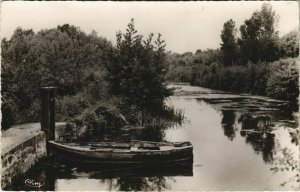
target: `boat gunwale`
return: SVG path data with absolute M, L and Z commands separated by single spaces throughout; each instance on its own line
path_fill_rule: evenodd
M 92 149 L 91 151 L 90 146 L 70 146 L 66 144 L 62 144 L 58 142 L 51 140 L 50 139 L 49 143 L 58 147 L 66 148 L 73 151 L 88 152 L 104 152 L 123 153 L 134 153 L 161 152 L 168 152 L 179 151 L 187 149 L 193 148 L 193 147 L 192 143 L 191 145 L 178 147 L 172 146 L 172 148 L 168 149 L 153 149 L 155 150 L 149 149 L 136 149 L 138 150 L 125 149 L 119 148 L 121 149 L 113 148 L 106 148 Z M 167 146 L 169 145 L 164 145 Z M 157 143 L 159 143 L 158 141 Z

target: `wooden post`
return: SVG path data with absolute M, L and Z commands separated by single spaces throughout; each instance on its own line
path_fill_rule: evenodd
M 49 139 L 54 140 L 55 140 L 55 107 L 56 91 L 56 87 L 52 87 L 54 88 L 49 91 L 49 117 L 50 115 L 49 120 L 49 126 L 51 134 L 51 138 Z
M 41 90 L 41 126 L 42 130 L 46 131 L 47 139 L 48 140 L 54 140 L 55 138 L 55 100 L 57 87 L 42 87 Z
M 49 109 L 49 99 L 47 90 L 45 88 L 41 88 L 41 129 L 45 131 L 48 130 L 49 130 L 49 123 L 48 125 L 49 119 L 48 119 L 49 117 L 48 113 Z

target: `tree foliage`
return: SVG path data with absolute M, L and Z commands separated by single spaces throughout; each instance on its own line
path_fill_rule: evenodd
M 3 38 L 1 46 L 2 50 L 1 54 L 2 60 L 1 70 L 2 74 L 2 112 L 3 116 L 2 123 L 2 127 L 6 128 L 15 123 L 36 122 L 40 120 L 40 87 L 54 85 L 58 87 L 58 96 L 63 97 L 68 95 L 73 96 L 81 92 L 91 92 L 95 100 L 98 95 L 102 95 L 106 86 L 103 80 L 105 75 L 105 68 L 104 64 L 107 60 L 108 51 L 112 45 L 109 41 L 94 34 L 87 35 L 74 26 L 66 24 L 53 29 L 42 30 L 36 33 L 31 30 L 24 30 L 18 27 L 9 40 Z M 92 100 L 90 95 L 89 100 Z
M 223 54 L 223 61 L 224 65 L 229 66 L 235 64 L 236 60 L 237 62 L 238 47 L 236 38 L 236 34 L 237 30 L 235 26 L 235 22 L 231 19 L 224 23 L 223 28 L 221 32 L 221 37 L 222 41 L 221 46 L 221 50 Z
M 267 85 L 267 95 L 275 98 L 282 99 L 286 99 L 294 101 L 296 101 L 299 95 L 299 63 L 300 62 L 295 59 L 287 58 L 289 59 L 282 59 L 273 63 L 271 67 L 271 73 L 272 75 L 268 78 Z
M 117 45 L 111 50 L 110 61 L 107 65 L 107 69 L 108 73 L 107 78 L 110 85 L 110 89 L 113 94 L 124 98 L 124 102 L 128 104 L 128 106 L 135 106 L 140 109 L 152 112 L 159 110 L 162 106 L 165 98 L 170 95 L 170 91 L 165 87 L 164 83 L 167 67 L 165 57 L 166 56 L 165 49 L 165 43 L 161 38 L 160 33 L 153 44 L 153 36 L 152 32 L 145 41 L 142 36 L 137 34 L 137 30 L 135 29 L 134 20 L 132 19 L 128 26 L 126 33 L 122 34 L 121 32 L 117 32 Z
M 282 37 L 280 39 L 280 45 L 281 57 L 298 57 L 299 55 L 299 39 L 300 35 L 299 31 L 295 30 L 286 34 Z
M 104 129 L 116 128 L 126 123 L 149 122 L 155 117 L 163 116 L 170 119 L 181 118 L 181 114 L 177 111 L 164 105 L 164 99 L 172 93 L 164 85 L 167 67 L 166 62 L 165 43 L 159 34 L 154 42 L 152 33 L 145 41 L 142 36 L 138 35 L 133 20 L 128 25 L 127 33 L 123 34 L 121 32 L 117 34 L 117 44 L 114 46 L 104 38 L 97 36 L 96 31 L 89 34 L 84 33 L 77 27 L 67 24 L 51 29 L 42 30 L 36 33 L 30 30 L 17 29 L 9 40 L 3 39 L 1 44 L 2 70 L 2 129 L 5 129 L 16 123 L 38 122 L 40 118 L 40 86 L 58 86 L 58 91 L 56 121 L 74 121 L 86 128 L 84 134 L 91 138 L 90 132 L 97 139 Z
M 255 11 L 252 15 L 250 19 L 245 20 L 244 24 L 240 28 L 241 36 L 238 40 L 240 48 L 241 61 L 239 62 L 246 63 L 249 61 L 256 63 L 260 61 L 264 61 L 268 62 L 276 60 L 279 58 L 279 49 L 278 40 L 279 42 L 278 32 L 276 29 L 277 21 L 278 23 L 278 18 L 274 11 L 272 10 L 272 6 L 269 4 L 263 4 L 263 5 L 260 11 Z

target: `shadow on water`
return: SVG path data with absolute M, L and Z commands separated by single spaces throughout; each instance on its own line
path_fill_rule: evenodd
M 13 184 L 6 189 L 4 190 L 17 191 L 27 191 L 40 190 L 38 191 L 45 190 L 54 191 L 56 170 L 57 170 L 57 165 L 55 166 L 50 159 L 47 158 L 40 160 L 34 167 L 30 168 L 27 172 L 25 177 L 20 178 L 12 183 Z M 42 186 L 38 188 L 25 185 L 25 181 L 28 179 L 32 180 L 35 182 L 39 182 Z
M 171 187 L 166 183 L 167 178 L 172 180 L 173 176 L 193 176 L 193 167 L 191 162 L 187 162 L 184 164 L 180 164 L 165 166 L 141 166 L 134 165 L 110 166 L 92 165 L 94 164 L 84 165 L 73 164 L 68 161 L 63 161 L 58 158 L 49 158 L 41 161 L 27 172 L 26 177 L 22 178 L 7 190 L 21 190 L 30 191 L 28 190 L 52 191 L 57 189 L 56 182 L 57 179 L 70 180 L 75 179 L 76 182 L 80 182 L 80 180 L 76 181 L 76 179 L 84 178 L 91 179 L 96 179 L 101 183 L 105 183 L 111 190 L 128 191 L 134 190 L 135 191 L 143 191 L 147 190 L 154 191 L 168 190 Z M 39 182 L 44 185 L 39 188 L 30 187 L 25 185 L 25 179 L 31 179 Z M 98 191 L 103 189 L 94 189 Z M 172 182 L 175 182 L 174 178 Z M 75 187 L 73 190 L 77 190 Z

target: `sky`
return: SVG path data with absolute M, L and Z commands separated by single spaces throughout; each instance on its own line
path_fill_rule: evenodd
M 86 33 L 91 33 L 93 29 L 97 32 L 98 36 L 102 36 L 115 43 L 115 39 L 116 32 L 120 30 L 124 32 L 131 18 L 135 19 L 136 28 L 140 34 L 146 37 L 152 32 L 156 34 L 160 32 L 167 45 L 166 50 L 179 53 L 189 52 L 194 52 L 199 49 L 204 50 L 208 48 L 219 48 L 221 41 L 220 35 L 224 22 L 232 18 L 235 21 L 238 28 L 246 19 L 250 18 L 253 12 L 260 9 L 263 2 L 259 1 L 245 2 L 246 1 L 234 2 L 230 1 L 226 2 L 214 2 L 210 1 L 194 2 L 84 2 L 76 1 L 47 2 L 43 1 L 37 2 L 11 1 L 1 2 L 1 16 L 0 31 L 1 39 L 5 37 L 10 38 L 12 34 L 17 27 L 21 27 L 24 29 L 32 29 L 36 32 L 42 29 L 54 28 L 67 23 L 77 26 Z M 292 30 L 299 29 L 299 6 L 297 1 L 271 1 L 270 3 L 280 18 L 278 25 L 279 34 L 282 35 Z

